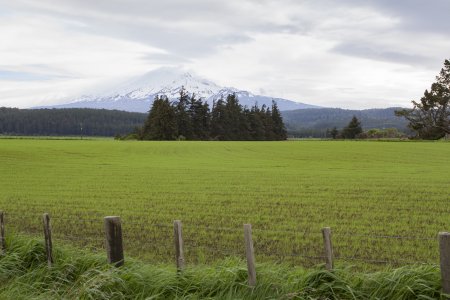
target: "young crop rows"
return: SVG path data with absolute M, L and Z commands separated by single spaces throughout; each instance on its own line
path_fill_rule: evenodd
M 245 256 L 243 223 L 252 223 L 256 260 L 308 266 L 324 262 L 321 228 L 331 226 L 334 255 L 338 261 L 374 268 L 422 263 L 438 263 L 437 233 L 450 230 L 450 143 L 402 142 L 142 142 L 54 140 L 0 140 L 0 210 L 5 211 L 6 230 L 42 235 L 42 212 L 50 213 L 55 242 L 73 244 L 80 247 L 103 251 L 104 243 L 103 216 L 118 215 L 122 220 L 125 255 L 155 262 L 174 261 L 173 220 L 182 220 L 186 263 L 207 263 L 228 256 Z

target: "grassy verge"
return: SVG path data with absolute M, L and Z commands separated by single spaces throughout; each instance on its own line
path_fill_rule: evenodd
M 440 276 L 438 267 L 430 265 L 411 266 L 371 273 L 354 271 L 350 266 L 341 266 L 331 273 L 320 267 L 313 269 L 294 268 L 282 265 L 264 264 L 257 266 L 258 284 L 253 290 L 246 285 L 247 274 L 244 262 L 236 259 L 226 259 L 210 266 L 189 266 L 182 274 L 177 274 L 174 266 L 145 264 L 139 261 L 128 259 L 125 266 L 121 268 L 114 268 L 105 263 L 105 257 L 70 247 L 56 247 L 55 252 L 55 264 L 52 268 L 47 267 L 43 242 L 26 237 L 11 236 L 7 238 L 7 252 L 0 257 L 0 299 L 447 299 L 440 291 Z

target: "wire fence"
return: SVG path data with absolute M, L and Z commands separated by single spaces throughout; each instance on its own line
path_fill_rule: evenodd
M 349 262 L 353 264 L 398 266 L 412 264 L 437 264 L 439 260 L 439 252 L 437 248 L 438 235 L 421 236 L 416 233 L 395 235 L 375 233 L 364 233 L 345 231 L 338 228 L 332 233 L 333 257 L 335 262 Z M 323 238 L 320 228 L 307 228 L 278 229 L 264 228 L 253 228 L 254 250 L 257 260 L 306 266 L 316 265 L 325 262 Z M 227 257 L 245 257 L 242 228 L 192 224 L 186 223 L 183 227 L 184 251 L 187 263 L 212 262 Z M 174 225 L 168 222 L 153 222 L 142 216 L 134 218 L 122 218 L 121 223 L 123 230 L 124 250 L 128 255 L 148 261 L 169 262 L 175 257 L 174 237 Z M 94 251 L 106 251 L 105 232 L 102 215 L 98 212 L 89 212 L 81 214 L 51 216 L 52 232 L 55 242 L 73 245 Z M 7 212 L 5 220 L 8 227 L 17 232 L 38 236 L 42 236 L 42 215 L 34 213 L 26 213 L 21 210 L 12 210 Z

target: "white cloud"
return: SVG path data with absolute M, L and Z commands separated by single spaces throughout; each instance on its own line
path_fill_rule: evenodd
M 197 69 L 209 77 L 213 77 L 222 83 L 230 82 L 235 86 L 240 86 L 252 90 L 263 90 L 269 95 L 278 95 L 285 98 L 327 106 L 348 107 L 379 107 L 404 104 L 423 90 L 421 84 L 429 79 L 427 73 L 417 72 L 412 68 L 364 59 L 346 57 L 325 51 L 331 47 L 332 43 L 319 41 L 309 38 L 284 35 L 273 35 L 257 38 L 250 44 L 241 45 L 225 50 L 209 60 L 203 61 L 197 65 Z M 218 77 L 213 70 L 221 62 L 228 62 L 220 67 L 222 71 Z M 297 51 L 293 52 L 292 48 L 300 44 L 308 44 L 305 48 L 297 47 Z M 277 45 L 277 48 L 266 47 L 271 44 Z
M 58 22 L 51 18 L 35 19 L 28 16 L 11 17 L 0 20 L 0 36 L 9 42 L 0 44 L 0 69 L 43 77 L 43 80 L 33 80 L 33 82 L 4 80 L 0 81 L 0 105 L 6 105 L 24 107 L 57 100 L 65 100 L 86 90 L 91 90 L 98 84 L 116 77 L 124 77 L 146 71 L 150 68 L 159 66 L 157 64 L 151 65 L 144 57 L 153 54 L 158 55 L 165 54 L 165 51 L 139 43 L 90 34 L 83 31 L 80 32 L 66 27 L 64 23 Z
M 113 80 L 139 74 L 162 65 L 183 65 L 221 84 L 319 105 L 351 108 L 382 107 L 394 105 L 408 105 L 411 99 L 418 98 L 433 80 L 450 49 L 450 32 L 438 29 L 450 21 L 441 18 L 438 26 L 433 25 L 433 16 L 442 16 L 442 11 L 449 6 L 448 2 L 437 0 L 436 7 L 415 0 L 407 9 L 402 9 L 401 1 L 337 1 L 252 0 L 208 1 L 204 0 L 130 1 L 47 0 L 35 1 L 22 0 L 8 1 L 0 0 L 0 5 L 3 9 L 0 16 L 0 105 L 24 107 L 61 102 L 103 87 Z

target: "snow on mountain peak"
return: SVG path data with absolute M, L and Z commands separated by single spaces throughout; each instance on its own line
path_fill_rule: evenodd
M 150 97 L 154 97 L 155 94 L 163 94 L 170 98 L 176 98 L 182 86 L 191 93 L 194 93 L 200 97 L 207 98 L 216 93 L 221 88 L 214 83 L 206 79 L 193 75 L 189 72 L 183 72 L 174 68 L 160 68 L 130 80 L 121 85 L 116 89 L 107 93 L 108 94 L 96 98 L 113 97 L 119 99 L 126 97 L 126 98 L 139 100 Z
M 181 69 L 175 68 L 163 67 L 149 72 L 145 74 L 131 79 L 116 87 L 105 92 L 94 95 L 85 95 L 68 104 L 59 105 L 53 107 L 78 107 L 95 108 L 116 109 L 130 111 L 147 112 L 156 95 L 166 95 L 169 99 L 174 100 L 178 98 L 181 88 L 184 87 L 188 93 L 194 94 L 198 97 L 202 98 L 211 105 L 216 100 L 220 98 L 225 98 L 230 94 L 235 93 L 242 105 L 250 107 L 256 104 L 270 106 L 273 98 L 265 96 L 255 95 L 250 92 L 230 87 L 221 87 L 211 81 Z M 276 98 L 280 110 L 288 110 L 306 108 L 312 108 L 317 106 L 300 103 L 284 99 Z

